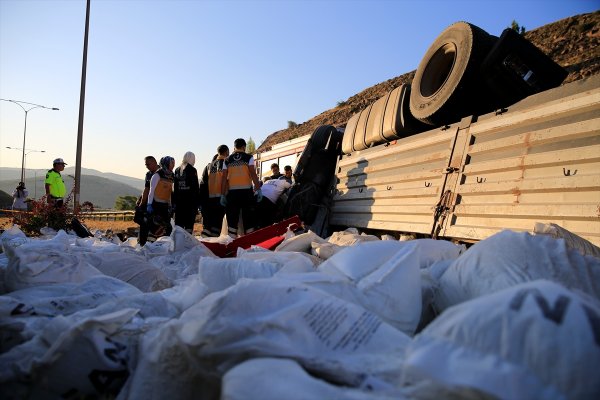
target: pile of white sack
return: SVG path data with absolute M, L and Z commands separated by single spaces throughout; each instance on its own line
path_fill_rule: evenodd
M 573 245 L 581 238 L 557 234 L 557 229 L 537 229 L 538 234 L 503 231 L 468 248 L 442 240 L 420 239 L 405 241 L 360 234 L 352 228 L 323 239 L 311 232 L 288 236 L 274 252 L 257 247 L 239 251 L 236 258 L 217 258 L 197 239 L 176 226 L 172 234 L 140 248 L 134 238 L 124 242 L 96 237 L 82 239 L 62 231 L 28 239 L 16 226 L 0 234 L 3 251 L 0 255 L 0 386 L 3 398 L 226 399 L 596 399 L 600 396 L 600 262 L 596 246 Z

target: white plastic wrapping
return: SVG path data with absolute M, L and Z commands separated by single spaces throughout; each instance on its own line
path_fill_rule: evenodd
M 528 233 L 519 233 L 511 231 L 503 231 L 474 245 L 450 265 L 439 279 L 440 289 L 435 301 L 436 307 L 440 311 L 465 301 L 522 283 L 538 279 L 547 279 L 562 284 L 568 288 L 580 290 L 600 299 L 600 259 L 590 256 L 584 256 L 575 250 L 567 248 L 564 240 L 545 236 L 534 236 Z
M 597 369 L 600 358 L 600 303 L 591 297 L 571 291 L 553 282 L 539 280 L 522 284 L 462 303 L 447 310 L 415 337 L 409 346 L 403 374 L 403 385 L 414 385 L 424 381 L 431 387 L 440 387 L 439 399 L 445 388 L 474 388 L 498 399 L 528 399 L 532 398 L 555 399 L 596 399 L 600 391 L 600 382 Z

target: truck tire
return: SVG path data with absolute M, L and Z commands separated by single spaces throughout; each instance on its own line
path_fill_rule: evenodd
M 342 152 L 347 155 L 351 154 L 354 150 L 354 136 L 356 131 L 358 120 L 360 116 L 360 111 L 351 117 L 347 122 L 343 137 L 342 146 Z
M 298 161 L 293 174 L 296 182 L 301 183 L 307 182 L 324 181 L 322 175 L 328 176 L 334 174 L 338 156 L 341 154 L 341 143 L 344 134 L 340 132 L 334 127 L 330 125 L 322 125 L 315 130 L 308 141 Z
M 466 22 L 457 22 L 444 30 L 436 39 L 426 52 L 417 69 L 412 84 L 410 99 L 410 110 L 413 116 L 426 124 L 439 126 L 455 122 L 467 115 L 479 114 L 483 110 L 488 111 L 489 106 L 487 97 L 480 84 L 479 71 L 481 64 L 497 40 L 494 36 L 490 35 L 481 28 Z
M 481 74 L 486 83 L 489 90 L 495 101 L 495 108 L 507 107 L 531 95 L 559 86 L 569 73 L 537 47 L 511 28 L 506 28 L 499 39 L 482 63 Z

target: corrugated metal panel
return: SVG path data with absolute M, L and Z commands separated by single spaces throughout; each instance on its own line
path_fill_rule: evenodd
M 338 180 L 330 224 L 335 225 L 408 232 L 431 233 L 434 221 L 434 209 L 441 195 L 446 176 L 444 172 L 449 164 L 458 124 L 445 130 L 438 129 L 396 141 L 384 146 L 379 146 L 342 157 L 338 164 Z
M 593 79 L 588 83 L 589 89 L 565 96 L 558 96 L 561 92 L 557 89 L 555 98 L 543 102 L 525 101 L 501 115 L 487 115 L 461 132 L 456 144 L 456 153 L 462 153 L 461 167 L 455 175 L 454 184 L 446 186 L 452 193 L 450 212 L 445 218 L 439 232 L 441 236 L 468 239 L 483 239 L 503 229 L 532 231 L 536 222 L 555 223 L 600 246 L 600 79 Z

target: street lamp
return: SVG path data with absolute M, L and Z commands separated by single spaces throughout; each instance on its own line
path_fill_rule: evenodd
M 0 100 L 10 102 L 15 104 L 22 108 L 25 114 L 24 125 L 23 143 L 22 152 L 22 160 L 21 177 L 21 181 L 24 182 L 25 160 L 25 153 L 27 121 L 28 112 L 34 109 L 38 108 L 42 108 L 50 110 L 59 110 L 59 108 L 53 107 L 48 107 L 41 105 L 22 101 L 18 101 L 9 99 L 0 99 Z M 25 104 L 26 106 L 21 105 Z
M 27 170 L 26 169 L 26 158 L 28 154 L 35 152 L 45 153 L 45 150 L 25 149 L 24 156 L 23 171 Z M 24 151 L 22 150 L 24 149 L 20 148 L 6 146 L 7 149 L 12 149 L 20 151 Z M 23 172 L 22 177 L 22 182 L 26 182 L 23 179 L 27 173 Z

